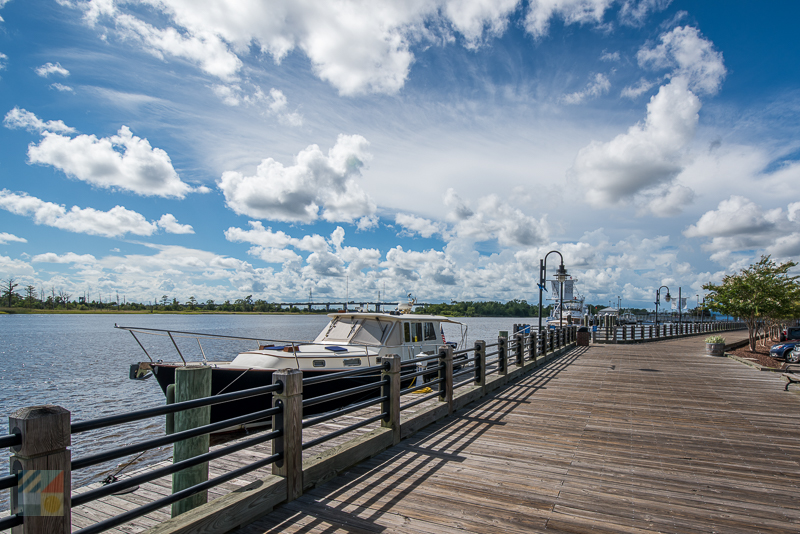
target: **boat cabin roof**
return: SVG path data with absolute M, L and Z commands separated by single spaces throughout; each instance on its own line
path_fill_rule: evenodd
M 456 324 L 464 324 L 460 322 L 444 316 L 413 314 L 394 314 L 379 312 L 337 312 L 327 314 L 331 319 L 338 318 L 341 320 L 346 318 L 359 319 L 377 319 L 383 321 L 393 321 L 397 322 L 406 321 L 429 321 L 444 322 Z

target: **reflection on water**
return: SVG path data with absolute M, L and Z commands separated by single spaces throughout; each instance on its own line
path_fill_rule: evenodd
M 275 340 L 312 340 L 329 321 L 326 316 L 213 315 L 0 315 L 0 417 L 5 418 L 20 407 L 48 404 L 60 405 L 70 411 L 74 422 L 163 405 L 164 397 L 155 380 L 135 381 L 128 379 L 129 364 L 147 359 L 130 333 L 114 328 L 114 324 Z M 164 418 L 160 417 L 75 435 L 71 439 L 74 459 L 161 435 L 164 431 Z M 202 350 L 194 338 L 176 338 L 179 347 L 186 360 L 201 360 L 203 351 L 209 361 L 231 361 L 240 351 L 254 348 L 253 342 L 241 341 L 202 340 Z M 511 330 L 513 323 L 535 323 L 535 319 L 507 318 L 470 318 L 461 320 L 469 325 L 468 340 L 470 347 L 477 338 L 492 343 L 500 330 Z M 73 486 L 77 487 L 101 480 L 136 458 L 136 456 L 73 472 Z M 174 361 L 180 360 L 168 337 L 140 336 L 140 340 L 153 358 Z M 134 466 L 148 465 L 171 458 L 171 446 L 145 453 L 135 461 Z M 460 341 L 459 325 L 445 324 L 444 329 L 448 341 Z M 0 491 L 0 510 L 8 510 L 8 491 Z M 0 449 L 0 463 L 8 467 L 8 449 Z

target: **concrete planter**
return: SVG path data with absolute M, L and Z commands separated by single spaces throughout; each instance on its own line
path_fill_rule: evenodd
M 706 354 L 712 356 L 724 356 L 725 343 L 706 343 Z

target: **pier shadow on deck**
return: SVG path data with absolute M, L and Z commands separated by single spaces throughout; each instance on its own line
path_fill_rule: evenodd
M 242 534 L 289 532 L 724 532 L 800 532 L 800 512 L 797 505 L 800 480 L 800 395 L 784 392 L 780 374 L 758 371 L 729 359 L 705 356 L 703 338 L 685 338 L 640 345 L 606 345 L 578 348 L 464 410 L 422 430 L 409 439 L 236 532 Z

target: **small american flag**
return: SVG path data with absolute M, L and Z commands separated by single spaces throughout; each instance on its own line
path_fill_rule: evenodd
M 445 335 L 443 329 L 443 328 L 440 324 L 440 330 L 442 338 L 442 342 L 445 343 L 446 343 Z

